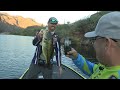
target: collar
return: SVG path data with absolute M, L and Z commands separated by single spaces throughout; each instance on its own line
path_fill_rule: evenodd
M 50 33 L 53 35 L 56 33 L 54 31 Z

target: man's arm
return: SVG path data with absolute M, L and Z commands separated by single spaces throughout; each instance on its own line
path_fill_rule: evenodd
M 82 56 L 83 55 L 78 54 L 77 58 L 73 60 L 74 64 L 85 74 L 89 76 L 91 76 L 93 74 L 94 70 L 94 68 L 98 65 L 96 64 L 95 64 L 89 61 Z
M 38 32 L 32 42 L 33 45 L 36 46 L 42 41 L 43 33 L 44 32 L 39 31 L 41 32 Z
M 42 37 L 40 40 L 37 36 L 33 39 L 32 43 L 35 47 L 36 46 L 42 41 Z

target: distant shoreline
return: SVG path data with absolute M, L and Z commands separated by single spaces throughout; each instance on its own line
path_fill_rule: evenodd
M 10 33 L 8 32 L 4 32 L 0 33 L 0 35 L 10 35 Z
M 1 33 L 0 34 L 1 35 L 13 35 L 15 34 L 11 34 L 8 32 L 3 32 Z M 27 36 L 30 37 L 35 37 L 33 36 Z M 20 36 L 24 36 L 22 35 L 17 35 Z

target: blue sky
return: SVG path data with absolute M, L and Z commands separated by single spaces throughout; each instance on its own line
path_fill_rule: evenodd
M 78 20 L 86 18 L 93 14 L 97 12 L 98 11 L 0 11 L 1 12 L 5 12 L 11 15 L 15 16 L 18 15 L 16 16 L 21 16 L 25 18 L 31 18 L 35 20 L 35 21 L 39 23 L 44 23 L 42 24 L 46 25 L 49 18 L 52 17 L 56 17 L 61 25 L 62 24 L 69 22 L 72 23 Z

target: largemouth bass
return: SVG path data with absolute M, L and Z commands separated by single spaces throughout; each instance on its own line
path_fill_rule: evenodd
M 52 36 L 50 31 L 47 30 L 43 32 L 42 46 L 42 50 L 44 57 L 46 61 L 46 64 L 50 64 L 50 60 L 53 58 L 54 50 L 52 39 Z

